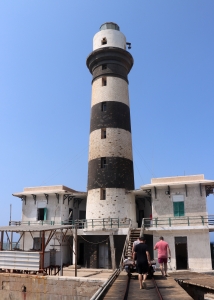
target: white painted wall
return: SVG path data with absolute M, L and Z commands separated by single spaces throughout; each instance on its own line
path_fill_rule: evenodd
M 93 82 L 92 86 L 92 90 L 91 107 L 96 104 L 101 102 L 114 101 L 121 102 L 129 106 L 129 98 L 128 85 L 126 81 L 120 78 L 107 76 L 107 84 L 106 86 L 102 86 L 102 78 L 98 78 Z
M 175 243 L 175 237 L 180 237 L 187 236 L 188 263 L 190 270 L 212 270 L 211 260 L 210 245 L 209 236 L 209 232 L 206 228 L 205 230 L 200 230 L 196 231 L 192 230 L 180 231 L 164 231 L 154 232 L 153 239 L 153 245 L 155 246 L 156 242 L 158 242 L 160 236 L 163 236 L 165 241 L 168 242 L 171 252 L 171 262 L 168 266 L 169 270 L 176 270 L 176 266 Z M 157 251 L 154 250 L 154 257 L 156 261 L 158 268 L 159 266 L 157 258 L 158 256 Z
M 93 39 L 93 51 L 99 48 L 108 47 L 116 47 L 124 49 L 126 49 L 126 38 L 123 33 L 117 30 L 109 29 L 104 29 L 106 30 L 102 30 L 95 34 L 94 38 Z M 103 38 L 106 38 L 107 40 L 107 44 L 103 45 L 102 44 L 101 42 Z
M 76 203 L 74 205 L 74 200 L 71 200 L 68 206 L 68 199 L 65 199 L 64 204 L 63 203 L 63 195 L 59 195 L 59 204 L 55 195 L 49 195 L 48 204 L 46 198 L 40 195 L 37 195 L 36 201 L 36 205 L 32 196 L 27 196 L 26 200 L 26 204 L 25 206 L 25 201 L 22 202 L 22 221 L 28 221 L 37 222 L 37 211 L 38 207 L 43 208 L 47 207 L 47 221 L 55 221 L 56 224 L 60 224 L 64 220 L 68 219 L 69 215 L 69 208 L 73 208 L 73 218 L 74 220 L 79 218 L 79 211 L 82 210 L 86 210 L 86 199 L 83 199 L 80 204 Z M 39 221 L 38 224 L 40 223 Z
M 173 206 L 172 195 L 178 193 L 176 194 L 184 195 L 184 202 L 185 216 L 198 216 L 202 215 L 205 216 L 207 215 L 206 202 L 206 198 L 205 189 L 206 188 L 202 187 L 202 195 L 201 197 L 200 192 L 199 185 L 195 185 L 189 186 L 189 184 L 187 188 L 188 190 L 188 196 L 186 196 L 185 188 L 184 187 L 180 188 L 176 188 L 170 187 L 171 196 L 165 194 L 167 187 L 164 189 L 158 189 L 158 186 L 157 189 L 157 199 L 155 199 L 154 191 L 152 188 L 152 198 L 153 218 L 158 217 L 174 217 Z

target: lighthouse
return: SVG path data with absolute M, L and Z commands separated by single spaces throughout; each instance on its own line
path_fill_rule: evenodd
M 134 188 L 134 178 L 130 110 L 128 84 L 128 75 L 133 65 L 133 57 L 127 50 L 127 45 L 126 38 L 116 23 L 108 22 L 101 25 L 100 30 L 93 38 L 93 50 L 88 57 L 86 63 L 89 70 L 92 75 L 92 85 L 91 108 L 89 145 L 88 168 L 88 183 L 87 187 L 88 191 L 86 213 L 86 219 L 92 219 L 119 218 L 117 219 L 130 218 L 134 223 L 136 220 L 136 215 L 135 200 L 134 196 L 131 192 Z

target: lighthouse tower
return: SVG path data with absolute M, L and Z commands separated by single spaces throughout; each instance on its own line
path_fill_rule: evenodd
M 135 201 L 134 196 L 130 191 L 134 189 L 134 180 L 131 129 L 128 84 L 127 76 L 133 65 L 133 57 L 126 49 L 126 37 L 121 33 L 118 25 L 111 22 L 102 24 L 99 32 L 95 34 L 93 41 L 93 52 L 87 57 L 87 66 L 93 76 L 92 83 L 91 113 L 90 126 L 89 152 L 88 167 L 88 192 L 86 214 L 86 219 L 120 218 L 118 219 L 129 218 L 134 222 L 136 221 Z

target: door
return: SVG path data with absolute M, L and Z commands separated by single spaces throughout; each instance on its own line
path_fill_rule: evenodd
M 109 268 L 108 257 L 108 244 L 104 243 L 100 244 L 99 245 L 99 268 L 107 269 Z
M 84 266 L 84 243 L 79 243 L 79 247 L 78 256 L 79 254 L 78 261 L 78 265 Z
M 187 237 L 175 237 L 175 246 L 176 264 L 176 269 L 179 270 L 187 270 L 188 268 L 188 259 L 187 242 Z

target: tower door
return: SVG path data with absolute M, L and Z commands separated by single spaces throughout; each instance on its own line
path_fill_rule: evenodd
M 176 263 L 176 269 L 179 270 L 184 270 L 188 269 L 188 259 L 187 242 L 187 237 L 175 237 L 175 245 Z
M 109 269 L 107 268 L 109 268 L 108 259 L 108 244 L 104 243 L 100 244 L 99 245 L 99 268 Z

